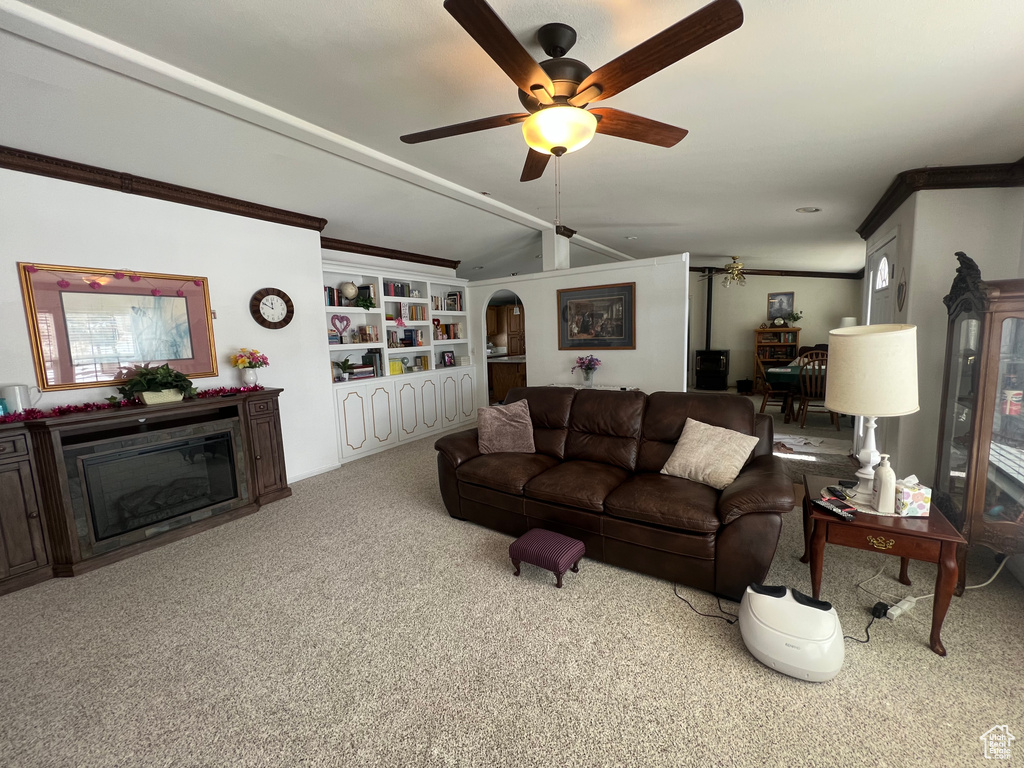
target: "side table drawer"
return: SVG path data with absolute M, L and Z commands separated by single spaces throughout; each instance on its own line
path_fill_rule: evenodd
M 260 399 L 253 399 L 248 402 L 248 413 L 253 416 L 262 414 L 271 413 L 275 410 L 276 401 L 269 398 L 262 398 Z
M 852 526 L 830 523 L 827 532 L 827 542 L 869 551 L 877 551 L 896 556 L 935 563 L 939 560 L 941 541 L 924 539 L 905 534 L 870 530 Z

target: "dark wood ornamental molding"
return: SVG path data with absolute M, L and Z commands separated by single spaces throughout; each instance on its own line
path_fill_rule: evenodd
M 855 272 L 833 272 L 790 270 L 771 270 L 749 269 L 743 268 L 743 274 L 750 276 L 771 276 L 840 279 L 863 279 L 865 272 L 863 268 Z M 709 270 L 715 274 L 724 273 L 724 269 L 716 267 L 703 267 L 691 266 L 688 271 L 704 273 Z
M 928 189 L 956 189 L 1024 186 L 1024 158 L 1015 162 L 998 164 L 922 168 L 904 171 L 898 175 L 857 230 L 862 239 L 866 240 L 877 231 L 902 204 L 915 192 Z
M 321 247 L 328 250 L 343 251 L 373 256 L 395 260 L 453 269 L 457 269 L 461 261 L 447 259 L 408 252 L 366 244 L 321 236 Z
M 123 192 L 206 209 L 302 228 L 322 231 L 327 223 L 326 219 L 311 216 L 160 181 L 7 147 L 0 146 L 0 168 L 34 174 Z

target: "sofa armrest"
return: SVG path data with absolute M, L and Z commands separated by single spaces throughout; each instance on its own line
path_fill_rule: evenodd
M 746 514 L 769 512 L 781 513 L 791 510 L 796 503 L 793 484 L 781 459 L 773 455 L 756 456 L 743 468 L 733 483 L 724 489 L 719 499 L 717 512 L 722 524 L 727 524 Z
M 755 428 L 754 435 L 758 437 L 759 441 L 754 450 L 754 456 L 771 455 L 773 452 L 774 435 L 773 431 L 774 425 L 771 415 L 759 413 L 755 415 Z
M 468 430 L 444 436 L 436 441 L 434 447 L 450 461 L 454 468 L 458 467 L 464 462 L 481 455 L 478 446 L 478 430 L 474 428 Z

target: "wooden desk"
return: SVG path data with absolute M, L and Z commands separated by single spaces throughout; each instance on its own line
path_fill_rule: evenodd
M 938 564 L 930 639 L 930 649 L 944 657 L 946 651 L 940 640 L 940 632 L 957 580 L 956 549 L 966 542 L 934 505 L 928 517 L 892 517 L 855 512 L 855 520 L 846 521 L 811 505 L 811 499 L 820 498 L 820 489 L 838 482 L 833 478 L 805 474 L 804 480 L 805 490 L 804 507 L 805 535 L 810 530 L 809 555 L 813 597 L 820 597 L 825 542 L 870 551 L 879 551 L 902 558 L 901 582 L 910 584 L 906 574 L 908 558 Z

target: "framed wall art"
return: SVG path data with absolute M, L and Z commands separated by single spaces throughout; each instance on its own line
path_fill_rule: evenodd
M 202 277 L 23 263 L 18 263 L 18 269 L 40 391 L 113 386 L 124 370 L 143 363 L 166 364 L 192 378 L 218 375 L 207 279 Z
M 559 350 L 636 349 L 635 316 L 635 283 L 618 284 L 559 290 L 557 295 L 559 319 Z
M 768 293 L 768 321 L 770 322 L 778 318 L 786 319 L 794 310 L 794 292 L 779 292 L 775 293 Z

